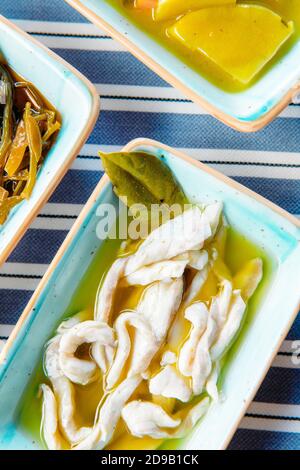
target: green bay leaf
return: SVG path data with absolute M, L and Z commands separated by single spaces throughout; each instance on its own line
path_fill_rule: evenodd
M 182 206 L 188 203 L 188 200 L 179 184 L 174 177 L 169 167 L 158 158 L 145 152 L 132 152 L 130 153 L 122 152 L 106 154 L 99 152 L 104 168 L 114 187 L 115 192 L 122 200 L 126 197 L 128 206 L 135 204 L 144 204 L 149 209 L 152 204 L 166 204 L 170 206 L 173 204 L 179 204 Z

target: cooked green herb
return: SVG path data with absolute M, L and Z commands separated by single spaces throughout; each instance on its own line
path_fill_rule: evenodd
M 127 205 L 130 206 L 142 203 L 150 208 L 151 204 L 166 204 L 169 206 L 176 204 L 185 205 L 188 200 L 179 184 L 175 179 L 172 173 L 166 165 L 158 158 L 150 154 L 143 152 L 139 152 L 125 153 L 125 152 L 106 154 L 100 152 L 101 159 L 105 170 L 113 184 L 115 192 L 121 198 L 127 196 Z

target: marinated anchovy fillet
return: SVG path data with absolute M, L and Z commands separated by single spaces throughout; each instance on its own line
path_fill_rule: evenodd
M 156 375 L 150 379 L 149 384 L 149 391 L 154 395 L 160 395 L 166 398 L 175 398 L 183 402 L 187 402 L 190 401 L 192 395 L 192 391 L 188 383 L 177 370 L 174 366 L 167 365 Z
M 223 360 L 238 334 L 247 312 L 247 303 L 262 279 L 263 265 L 261 258 L 250 259 L 233 273 L 226 262 L 227 238 L 228 225 L 223 215 L 223 203 L 214 202 L 210 204 L 182 206 L 182 212 L 153 230 L 131 250 L 125 253 L 120 249 L 119 256 L 112 260 L 104 278 L 100 280 L 93 313 L 95 319 L 90 319 L 90 312 L 82 312 L 62 322 L 45 350 L 44 367 L 50 385 L 43 385 L 43 421 L 42 430 L 45 443 L 49 449 L 99 450 L 113 446 L 120 448 L 132 447 L 135 438 L 145 443 L 145 448 L 159 445 L 162 440 L 184 437 L 203 416 L 210 405 L 219 400 L 219 378 L 223 365 Z M 141 185 L 148 185 L 149 171 L 155 168 L 160 171 L 152 159 L 144 160 L 139 167 L 137 154 L 129 157 L 121 153 L 121 164 L 114 153 L 113 160 L 115 165 L 133 173 Z M 86 414 L 82 413 L 83 400 L 92 401 L 93 405 Z M 184 194 L 179 186 L 176 194 Z M 163 168 L 161 178 L 166 174 Z
M 125 380 L 117 387 L 114 390 L 106 399 L 100 409 L 98 418 L 91 433 L 74 448 L 77 450 L 103 449 L 108 444 L 112 437 L 116 428 L 121 415 L 122 410 L 129 399 L 141 382 L 143 378 L 140 376 L 134 376 Z
M 187 377 L 192 375 L 192 367 L 195 357 L 196 351 L 199 341 L 207 327 L 208 315 L 208 311 L 205 305 L 200 302 L 196 302 L 187 308 L 185 312 L 185 318 L 193 324 L 192 329 L 189 337 L 182 347 L 180 353 L 178 360 L 178 366 L 180 371 L 183 376 Z
M 42 384 L 41 386 L 41 390 L 43 394 L 43 408 L 42 412 L 43 416 L 42 423 L 42 431 L 45 442 L 49 450 L 62 450 L 62 443 L 59 434 L 58 426 L 57 407 L 56 399 L 54 394 L 49 386 Z
M 143 344 L 139 351 L 139 365 L 135 367 L 134 373 L 130 373 L 133 375 L 144 372 L 147 368 L 153 356 L 157 350 L 157 342 L 148 320 L 137 312 L 123 312 L 117 319 L 114 326 L 118 340 L 117 341 L 117 350 L 112 364 L 106 378 L 106 385 L 108 389 L 112 389 L 120 378 L 127 360 L 130 354 L 132 346 L 130 336 L 128 330 L 130 327 L 136 329 L 136 336 L 140 335 L 143 339 Z M 142 353 L 144 349 L 145 354 Z
M 142 268 L 126 276 L 125 281 L 130 285 L 148 285 L 156 281 L 161 281 L 167 279 L 172 279 L 182 277 L 183 274 L 188 263 L 188 258 L 183 260 L 174 260 L 164 261 L 149 265 Z
M 174 419 L 165 412 L 162 407 L 155 404 L 144 401 L 132 401 L 124 407 L 122 411 L 122 416 L 132 435 L 139 437 L 149 436 L 155 439 L 161 439 L 168 438 L 169 436 L 168 432 L 163 430 L 165 429 L 178 427 L 181 421 Z
M 175 257 L 190 250 L 202 248 L 205 241 L 213 235 L 218 223 L 222 209 L 222 205 L 218 203 L 206 207 L 202 212 L 197 205 L 187 210 L 179 217 L 177 217 L 162 225 L 151 233 L 131 258 L 128 261 L 125 268 L 125 275 L 129 275 L 144 266 Z
M 74 385 L 63 373 L 59 364 L 59 347 L 62 336 L 59 334 L 52 339 L 47 346 L 44 359 L 44 366 L 46 374 L 52 385 L 56 400 L 56 411 L 57 415 L 55 418 L 59 423 L 60 432 L 58 431 L 60 441 L 62 441 L 62 437 L 72 444 L 83 439 L 91 430 L 86 427 L 81 427 L 77 425 L 75 417 L 76 413 L 75 404 L 75 390 Z M 45 428 L 42 429 L 47 444 L 47 434 L 45 430 L 53 418 L 47 413 L 47 409 L 45 409 L 43 415 L 43 424 Z
M 0 64 L 0 188 L 0 225 L 5 222 L 11 209 L 17 205 L 25 199 L 29 199 L 34 188 L 38 172 L 55 139 L 56 135 L 60 128 L 60 122 L 56 113 L 31 83 L 23 81 L 4 64 Z
M 88 321 L 77 324 L 62 336 L 59 347 L 59 363 L 63 374 L 73 382 L 78 384 L 85 385 L 95 380 L 96 369 L 96 365 L 92 360 L 80 359 L 74 356 L 77 350 L 82 344 L 98 344 L 102 346 L 107 346 L 114 347 L 114 332 L 107 324 L 95 321 Z

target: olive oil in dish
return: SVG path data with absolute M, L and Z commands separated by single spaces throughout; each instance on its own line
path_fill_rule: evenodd
M 239 92 L 248 88 L 258 81 L 263 75 L 287 53 L 299 39 L 300 23 L 300 0 L 287 1 L 283 0 L 190 0 L 186 3 L 179 0 L 155 0 L 151 1 L 143 0 L 110 0 L 111 4 L 132 20 L 144 31 L 150 35 L 194 70 L 221 89 L 231 92 Z
M 232 354 L 238 354 L 238 345 L 242 338 L 267 288 L 274 268 L 267 253 L 234 231 L 225 220 L 221 201 L 205 206 L 192 205 L 181 214 L 158 226 L 143 240 L 137 242 L 107 239 L 103 243 L 81 283 L 66 312 L 62 312 L 62 322 L 56 331 L 49 334 L 50 341 L 45 346 L 44 359 L 24 397 L 20 413 L 20 420 L 24 429 L 37 439 L 42 425 L 42 438 L 46 447 L 54 449 L 74 448 L 83 449 L 153 449 L 164 445 L 171 446 L 174 438 L 184 438 L 218 396 Z M 129 194 L 132 202 L 144 199 L 136 189 L 142 185 L 145 202 L 150 198 L 185 203 L 187 198 L 164 166 L 160 173 L 158 163 L 149 154 L 133 154 L 103 155 L 103 163 L 112 181 L 117 195 Z M 156 168 L 157 186 L 149 195 L 148 176 Z M 181 232 L 183 220 L 191 224 L 187 233 Z M 126 187 L 122 186 L 124 172 L 128 175 Z M 160 174 L 167 183 L 160 185 Z M 168 227 L 177 228 L 169 233 Z

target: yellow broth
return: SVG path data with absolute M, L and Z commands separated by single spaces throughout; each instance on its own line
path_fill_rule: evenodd
M 240 234 L 230 228 L 226 236 L 222 236 L 214 242 L 223 258 L 222 262 L 232 277 L 248 260 L 258 257 L 262 258 L 264 267 L 264 275 L 263 280 L 249 302 L 245 322 L 238 339 L 223 360 L 222 371 L 226 370 L 232 357 L 237 354 L 239 345 L 242 340 L 262 298 L 265 294 L 274 269 L 274 262 L 264 249 L 259 248 Z M 81 320 L 93 319 L 94 306 L 99 283 L 113 262 L 120 252 L 121 241 L 107 239 L 97 253 L 69 305 L 57 325 L 63 320 L 81 312 Z M 21 402 L 19 419 L 22 429 L 36 442 L 44 446 L 40 434 L 41 412 L 42 399 L 39 393 L 39 384 L 44 383 L 50 383 L 44 373 L 41 361 L 37 368 Z M 76 416 L 77 423 L 82 426 L 89 426 L 93 424 L 97 406 L 103 395 L 102 379 L 100 375 L 97 381 L 85 387 L 75 384 Z M 149 438 L 138 439 L 127 433 L 124 423 L 120 420 L 112 441 L 109 445 L 108 449 L 154 449 L 163 445 L 169 447 L 175 445 L 176 441 L 172 440 L 165 443 Z M 184 404 L 176 400 L 150 396 L 144 381 L 134 393 L 132 399 L 153 399 L 171 413 L 176 412 L 185 414 L 192 404 L 198 401 L 198 397 L 188 404 Z M 114 319 L 122 310 L 135 307 L 143 291 L 141 287 L 129 287 L 125 285 L 120 289 L 113 310 Z M 209 277 L 198 300 L 209 301 L 212 295 L 217 294 L 218 278 L 212 273 Z M 183 312 L 179 311 L 176 317 L 180 327 L 180 338 L 175 346 L 170 343 L 174 351 L 179 349 L 189 332 L 190 325 L 183 317 Z M 151 364 L 151 372 L 157 371 L 160 367 L 159 358 L 167 345 L 163 346 Z M 49 339 L 53 336 L 55 332 L 50 332 Z M 189 283 L 189 275 L 185 281 Z M 124 374 L 128 366 L 124 368 Z M 88 353 L 83 351 L 82 355 Z
M 177 41 L 172 40 L 168 37 L 167 28 L 174 24 L 175 18 L 164 21 L 153 21 L 152 9 L 143 10 L 133 8 L 130 1 L 124 2 L 124 0 L 109 0 L 111 4 L 136 24 L 144 31 L 154 38 L 173 54 L 183 61 L 187 65 L 212 83 L 225 91 L 234 92 L 240 92 L 257 82 L 264 74 L 268 70 L 282 58 L 291 48 L 299 38 L 300 32 L 300 0 L 237 0 L 237 4 L 250 4 L 261 5 L 269 8 L 280 15 L 285 22 L 294 21 L 295 32 L 280 49 L 274 57 L 263 68 L 254 78 L 250 83 L 245 84 L 236 80 L 218 66 L 203 54 L 198 51 L 192 51 L 182 45 Z

